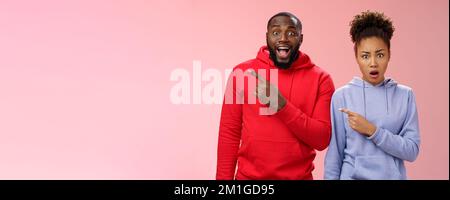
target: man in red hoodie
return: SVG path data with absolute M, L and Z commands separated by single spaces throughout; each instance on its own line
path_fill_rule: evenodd
M 216 179 L 220 180 L 269 179 L 313 179 L 312 174 L 314 167 L 315 150 L 323 150 L 328 146 L 331 136 L 330 111 L 330 103 L 334 88 L 332 80 L 326 72 L 311 62 L 310 58 L 304 52 L 298 51 L 303 40 L 302 27 L 300 20 L 291 13 L 282 12 L 275 15 L 268 21 L 266 37 L 267 45 L 262 47 L 259 51 L 256 58 L 240 64 L 234 68 L 233 72 L 240 71 L 250 72 L 258 78 L 257 87 L 251 87 L 249 76 L 243 84 L 236 84 L 238 78 L 234 73 L 230 76 L 225 95 L 225 99 L 230 96 L 236 98 L 244 96 L 243 100 L 224 101 L 222 109 L 219 132 L 217 170 Z M 274 108 L 274 113 L 270 115 L 261 114 L 260 109 L 266 107 Z M 266 95 L 261 95 L 265 90 L 269 93 L 274 91 L 278 93 L 276 98 L 265 98 Z M 258 101 L 254 103 L 250 100 L 251 94 L 256 96 Z M 277 77 L 278 81 L 273 81 L 270 77 Z M 271 75 L 274 70 L 276 74 Z

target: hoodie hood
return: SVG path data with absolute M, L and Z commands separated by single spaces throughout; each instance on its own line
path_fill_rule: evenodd
M 362 93 L 363 93 L 362 97 L 364 109 L 364 117 L 366 118 L 367 107 L 366 100 L 366 88 L 379 89 L 385 90 L 384 91 L 384 96 L 386 113 L 389 114 L 389 103 L 388 88 L 395 86 L 397 86 L 397 82 L 390 78 L 384 78 L 386 79 L 377 85 L 373 85 L 363 80 L 359 77 L 353 77 L 353 78 L 349 83 L 349 85 L 351 85 L 362 88 Z
M 349 83 L 350 85 L 354 85 L 355 86 L 367 88 L 376 87 L 383 87 L 381 86 L 390 87 L 398 85 L 396 84 L 398 83 L 394 80 L 390 78 L 385 78 L 385 80 L 377 85 L 373 86 L 373 85 L 363 80 L 359 77 L 353 77 L 353 78 Z
M 313 64 L 312 62 L 308 55 L 300 51 L 299 52 L 299 56 L 292 64 L 292 66 L 285 70 L 295 70 L 305 68 L 309 68 L 315 66 L 314 62 Z M 274 64 L 269 55 L 269 50 L 267 46 L 262 46 L 264 47 L 261 47 L 257 55 L 257 59 L 267 64 L 272 68 L 277 68 Z

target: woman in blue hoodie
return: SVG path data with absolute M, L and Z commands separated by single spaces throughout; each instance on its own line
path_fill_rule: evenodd
M 325 179 L 407 179 L 404 160 L 411 162 L 416 159 L 419 151 L 420 141 L 417 110 L 413 91 L 409 87 L 398 84 L 392 79 L 384 77 L 390 58 L 390 43 L 394 30 L 391 20 L 382 13 L 367 11 L 353 17 L 351 24 L 351 37 L 354 44 L 355 56 L 363 78 L 355 77 L 346 85 L 340 88 L 333 94 L 331 106 L 332 136 L 325 160 Z

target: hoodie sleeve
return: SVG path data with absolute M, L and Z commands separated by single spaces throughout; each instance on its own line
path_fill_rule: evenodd
M 223 102 L 220 122 L 218 144 L 217 161 L 217 165 L 216 180 L 233 180 L 234 178 L 237 160 L 237 156 L 241 138 L 242 120 L 242 102 L 238 102 L 239 100 L 237 92 L 236 86 L 233 82 L 233 76 L 230 76 L 227 85 L 225 93 Z M 232 98 L 232 103 L 226 103 L 227 98 Z
M 330 110 L 331 116 L 332 131 L 330 144 L 327 151 L 324 162 L 325 164 L 324 179 L 329 180 L 339 180 L 340 178 L 341 170 L 344 157 L 344 150 L 346 146 L 346 133 L 344 119 L 344 115 L 337 109 L 345 107 L 342 103 L 343 98 L 336 93 L 333 96 Z
M 274 115 L 280 118 L 296 136 L 300 140 L 307 144 L 311 147 L 320 151 L 325 149 L 329 144 L 331 132 L 330 117 L 330 103 L 332 95 L 334 91 L 334 85 L 330 76 L 326 75 L 320 80 L 319 87 L 319 93 L 316 99 L 315 107 L 312 116 L 309 116 L 301 110 L 288 101 L 284 107 Z
M 387 153 L 399 158 L 405 160 L 412 162 L 417 158 L 419 152 L 420 140 L 418 121 L 418 117 L 414 93 L 409 89 L 408 102 L 408 108 L 405 121 L 402 128 L 398 134 L 391 133 L 390 131 L 382 127 L 378 127 L 375 133 L 369 138 L 379 147 Z

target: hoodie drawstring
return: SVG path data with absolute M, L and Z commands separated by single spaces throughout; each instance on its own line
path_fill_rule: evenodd
M 293 86 L 293 82 L 296 71 L 296 69 L 292 74 L 291 78 L 291 82 L 290 87 L 288 100 L 291 100 L 291 94 Z
M 366 103 L 365 88 L 365 81 L 363 81 L 363 98 L 364 112 L 364 118 L 366 118 Z
M 385 84 L 384 86 L 385 90 L 385 94 L 386 108 L 386 113 L 389 114 L 388 103 L 387 85 Z
M 387 83 L 384 83 L 382 86 L 384 87 L 385 93 L 385 101 L 386 113 L 389 114 L 388 96 L 387 85 Z M 364 113 L 364 118 L 366 118 L 366 103 L 365 86 L 365 81 L 362 81 L 363 85 L 363 97 Z

